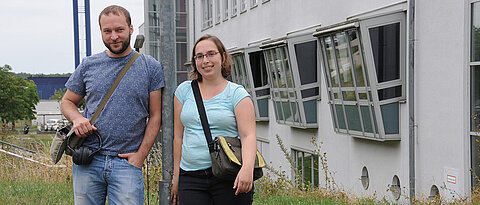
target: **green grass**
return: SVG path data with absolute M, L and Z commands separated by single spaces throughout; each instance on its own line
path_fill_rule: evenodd
M 64 182 L 0 182 L 0 204 L 59 204 L 57 205 L 66 204 L 74 204 L 73 197 L 73 188 L 71 184 L 72 183 Z
M 316 197 L 311 196 L 311 197 L 288 196 L 276 195 L 265 195 L 255 194 L 254 197 L 254 205 L 276 205 L 280 204 L 289 205 L 328 205 L 347 204 L 346 202 L 338 199 L 328 199 Z

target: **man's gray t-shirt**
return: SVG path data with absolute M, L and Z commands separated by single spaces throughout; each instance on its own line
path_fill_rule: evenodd
M 162 65 L 152 57 L 147 55 L 140 55 L 126 73 L 115 90 L 102 111 L 94 123 L 102 139 L 103 143 L 100 154 L 115 156 L 119 153 L 129 153 L 137 151 L 144 137 L 149 110 L 149 93 L 165 86 Z M 91 119 L 101 101 L 106 94 L 118 75 L 129 60 L 134 55 L 135 51 L 124 57 L 117 58 L 109 57 L 105 51 L 100 53 L 84 58 L 82 62 L 71 76 L 65 85 L 68 89 L 77 94 L 81 95 L 85 95 L 86 103 L 86 107 L 83 114 L 86 118 Z M 98 140 L 92 137 L 88 137 L 83 144 L 94 149 L 98 148 Z

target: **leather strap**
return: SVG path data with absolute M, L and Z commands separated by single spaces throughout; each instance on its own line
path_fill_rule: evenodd
M 117 77 L 107 93 L 104 97 L 99 105 L 96 110 L 93 116 L 90 120 L 90 124 L 92 124 L 93 125 L 95 121 L 105 106 L 107 102 L 111 96 L 118 85 L 125 74 L 129 69 L 133 63 L 140 55 L 140 53 L 136 52 L 135 52 L 134 56 L 132 56 L 128 62 L 124 67 Z M 68 136 L 70 136 L 74 131 L 73 127 L 67 135 Z
M 128 70 L 136 59 L 137 59 L 140 54 L 137 52 L 135 52 L 134 56 L 132 56 L 128 62 L 119 74 L 107 93 L 102 100 L 90 121 L 91 124 L 93 124 L 105 106 L 107 102 L 120 82 L 123 77 Z
M 211 154 L 214 150 L 214 142 L 213 142 L 206 113 L 204 106 L 202 97 L 199 89 L 198 82 L 197 80 L 193 80 L 191 83 L 196 103 L 199 115 L 200 115 L 201 122 L 204 132 L 209 150 Z

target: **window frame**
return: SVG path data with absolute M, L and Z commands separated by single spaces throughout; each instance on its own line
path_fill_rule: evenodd
M 322 65 L 326 82 L 331 114 L 335 132 L 346 134 L 350 134 L 357 137 L 381 141 L 390 140 L 400 140 L 401 125 L 400 114 L 400 104 L 404 104 L 406 97 L 406 15 L 404 11 L 353 21 L 349 21 L 329 27 L 313 35 L 318 37 L 321 50 L 321 55 Z M 391 80 L 379 83 L 377 77 L 370 36 L 368 29 L 387 25 L 391 25 L 399 23 L 398 49 L 399 73 L 398 79 Z M 351 72 L 352 82 L 352 86 L 343 86 L 344 82 L 341 77 L 345 71 L 340 70 L 339 64 L 338 47 L 343 42 L 335 42 L 336 38 L 338 34 L 343 34 L 346 39 L 346 42 L 347 58 Z M 390 88 L 396 88 L 401 85 L 401 92 L 400 96 L 379 100 L 379 90 Z M 354 31 L 357 39 L 360 58 L 360 62 L 356 62 L 353 56 L 352 46 L 349 33 Z M 363 85 L 358 85 L 355 65 L 361 65 L 363 74 Z M 353 92 L 355 96 L 353 101 L 345 98 L 344 93 Z M 397 115 L 390 118 L 385 118 L 387 111 L 396 113 Z M 327 37 L 330 41 L 330 59 L 329 59 L 326 41 Z M 356 123 L 355 118 L 347 116 L 348 112 L 357 116 L 360 123 Z M 391 125 L 395 126 L 389 128 L 398 132 L 388 133 L 386 127 Z M 332 81 L 331 72 L 337 73 L 335 81 L 335 85 Z M 354 111 L 346 106 L 356 106 Z M 364 115 L 370 118 L 364 121 Z M 352 126 L 361 126 L 360 130 Z M 330 67 L 332 62 L 334 70 Z M 336 112 L 339 107 L 341 112 Z
M 271 162 L 270 155 L 270 144 L 269 140 L 262 138 L 257 136 L 257 150 L 261 153 L 266 163 Z M 259 145 L 260 143 L 260 147 Z
M 258 6 L 259 0 L 250 0 L 250 9 L 252 9 Z
M 229 18 L 229 1 L 231 0 L 223 0 L 223 6 L 222 4 L 223 12 L 223 21 L 227 21 Z
M 270 91 L 277 123 L 300 128 L 318 128 L 318 102 L 320 99 L 320 74 L 321 65 L 319 57 L 316 63 L 317 77 L 317 81 L 303 86 L 301 84 L 299 70 L 296 58 L 294 45 L 302 43 L 313 41 L 316 45 L 315 49 L 318 57 L 319 47 L 317 40 L 310 33 L 304 34 L 269 42 L 260 47 L 264 53 L 270 84 Z M 305 102 L 310 101 L 315 99 L 315 118 L 313 122 L 307 122 L 307 118 L 305 110 Z M 277 60 L 281 62 L 281 70 L 272 72 L 270 59 L 276 55 L 272 52 L 277 52 L 277 49 L 283 50 L 280 54 L 281 59 Z M 303 99 L 301 90 L 305 88 L 318 88 L 318 95 Z M 286 80 L 285 87 L 278 87 L 282 84 L 278 80 L 277 74 L 281 76 L 292 77 L 290 81 Z M 286 119 L 284 111 L 285 106 L 289 107 L 289 112 L 293 118 L 293 120 Z M 286 73 L 287 70 L 292 73 Z M 291 82 L 291 87 L 288 86 Z
M 294 162 L 295 167 L 292 167 L 292 177 L 297 185 L 299 185 L 299 179 L 296 178 L 296 173 L 295 169 L 297 169 L 299 173 L 301 178 L 301 182 L 307 185 L 308 183 L 305 178 L 305 163 L 302 163 L 301 169 L 299 171 L 299 154 L 301 155 L 302 161 L 300 162 L 305 162 L 305 158 L 311 157 L 310 159 L 310 163 L 311 171 L 310 169 L 311 176 L 310 176 L 313 181 L 314 182 L 309 182 L 315 187 L 319 187 L 320 185 L 320 157 L 312 152 L 301 149 L 292 146 L 291 151 L 291 157 L 293 164 Z M 315 166 L 315 159 L 316 157 L 317 166 Z
M 240 0 L 240 14 L 245 13 L 247 11 L 248 5 L 247 0 Z
M 205 30 L 209 28 L 213 27 L 213 0 L 202 0 L 202 30 Z
M 235 83 L 243 85 L 247 91 L 251 96 L 254 105 L 255 113 L 255 117 L 256 121 L 269 121 L 268 110 L 268 103 L 270 96 L 270 91 L 268 95 L 257 96 L 257 92 L 267 89 L 269 89 L 270 83 L 267 76 L 267 84 L 263 86 L 259 87 L 255 87 L 253 76 L 250 64 L 250 53 L 257 52 L 262 52 L 258 47 L 254 48 L 248 48 L 231 52 L 232 59 L 234 64 L 232 64 L 232 79 Z M 240 72 L 239 74 L 238 69 L 239 69 L 235 63 L 238 55 L 243 55 L 243 62 L 244 68 L 242 71 L 242 78 L 239 78 Z M 260 107 L 258 101 L 267 99 L 267 116 L 263 117 L 260 114 Z
M 222 11 L 221 7 L 222 9 L 221 4 L 221 0 L 215 0 L 215 14 L 216 12 L 215 19 L 215 24 L 219 24 L 221 21 L 221 9 Z
M 239 9 L 238 0 L 231 0 L 231 18 L 236 17 L 239 12 L 238 13 Z

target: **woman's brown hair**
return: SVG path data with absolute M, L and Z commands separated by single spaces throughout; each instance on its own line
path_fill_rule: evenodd
M 196 41 L 192 50 L 192 55 L 191 60 L 193 69 L 189 74 L 191 79 L 194 80 L 202 81 L 202 77 L 200 73 L 198 72 L 196 64 L 196 61 L 194 57 L 196 55 L 195 50 L 198 43 L 204 40 L 211 40 L 216 46 L 222 58 L 222 67 L 221 71 L 224 78 L 226 78 L 231 75 L 231 70 L 232 60 L 231 56 L 226 49 L 224 45 L 220 40 L 218 37 L 211 35 L 207 34 L 202 36 Z

